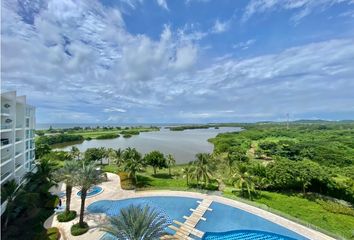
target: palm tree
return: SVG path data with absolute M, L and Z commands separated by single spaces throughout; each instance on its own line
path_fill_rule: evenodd
M 150 208 L 148 205 L 143 206 L 135 205 L 137 206 L 131 205 L 126 208 L 120 210 L 120 215 L 111 217 L 110 216 L 108 220 L 108 224 L 103 226 L 101 230 L 105 231 L 114 236 L 118 239 L 135 240 L 154 240 L 158 239 L 165 234 L 165 230 L 164 230 L 167 226 L 167 220 L 165 217 L 155 210 Z
M 27 192 L 19 186 L 17 184 L 15 180 L 12 180 L 8 182 L 1 188 L 1 198 L 6 200 L 7 201 L 6 208 L 4 215 L 5 219 L 4 224 L 4 229 L 6 229 L 10 220 L 18 215 L 23 209 L 28 208 L 33 209 L 34 206 L 35 208 L 35 204 L 38 200 L 38 194 L 36 193 Z
M 170 154 L 168 154 L 166 160 L 167 166 L 168 164 L 169 172 L 170 177 L 171 175 L 171 167 L 175 165 L 176 163 L 176 161 L 174 157 Z
M 30 183 L 26 185 L 28 188 L 30 192 L 38 192 L 41 194 L 47 194 L 48 190 L 53 186 L 56 185 L 56 181 L 54 175 L 55 170 L 58 166 L 50 161 L 51 160 L 46 159 L 41 159 L 40 161 L 36 162 L 36 171 L 34 172 L 29 172 L 26 176 Z
M 231 175 L 233 165 L 236 160 L 234 155 L 230 153 L 228 153 L 226 158 L 227 164 L 229 168 L 229 172 Z
M 115 157 L 116 157 L 115 159 L 116 163 L 118 166 L 122 163 L 123 157 L 122 158 L 123 152 L 119 147 L 118 149 L 113 151 L 115 151 Z
M 64 162 L 64 166 L 56 172 L 57 180 L 62 181 L 66 184 L 66 213 L 70 212 L 70 207 L 71 199 L 72 189 L 76 184 L 77 173 L 78 173 L 80 167 L 80 163 L 76 161 L 70 160 L 72 161 L 66 161 Z
M 17 194 L 18 186 L 15 180 L 12 180 L 7 183 L 1 189 L 1 196 L 3 199 L 7 199 L 7 202 L 5 216 L 4 229 L 6 229 L 9 221 L 12 216 L 14 208 L 15 208 L 15 204 L 14 202 Z
M 200 153 L 196 154 L 196 156 L 197 160 L 194 162 L 195 168 L 194 175 L 195 175 L 197 179 L 197 183 L 199 184 L 199 180 L 202 179 L 205 186 L 207 185 L 212 175 L 212 169 L 210 163 L 211 155 L 207 153 Z
M 256 192 L 255 191 L 255 185 L 253 181 L 252 176 L 247 170 L 247 168 L 246 166 L 242 164 L 238 164 L 232 177 L 232 183 L 241 190 L 241 194 L 244 196 L 245 189 L 246 189 L 248 193 L 248 197 L 252 199 L 252 193 Z
M 104 180 L 100 172 L 96 170 L 96 167 L 94 163 L 90 163 L 86 164 L 83 162 L 76 175 L 76 180 L 75 180 L 80 189 L 81 193 L 81 201 L 80 216 L 79 223 L 80 227 L 84 228 L 85 224 L 83 220 L 85 207 L 85 202 L 87 194 L 87 192 L 90 188 L 96 184 L 100 183 Z
M 77 161 L 78 159 L 79 161 L 81 153 L 79 149 L 75 146 L 72 146 L 71 150 L 70 151 L 71 156 L 75 159 L 75 157 Z
M 187 185 L 189 185 L 189 181 L 193 174 L 195 170 L 191 165 L 192 164 L 188 164 L 185 168 L 182 168 L 183 177 L 186 178 Z
M 127 172 L 130 178 L 134 179 L 135 185 L 137 182 L 137 178 L 136 173 L 140 171 L 142 171 L 143 164 L 142 161 L 142 157 L 140 153 L 134 148 L 130 148 L 125 149 L 122 154 L 122 158 L 124 159 L 124 167 L 123 165 L 124 171 L 126 171 Z

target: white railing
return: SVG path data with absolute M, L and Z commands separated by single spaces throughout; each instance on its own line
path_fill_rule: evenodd
M 10 113 L 10 109 L 5 108 L 1 108 L 1 113 L 4 113 L 9 114 Z
M 8 123 L 4 123 L 6 124 L 1 124 L 1 129 L 11 129 L 12 128 L 12 124 Z
M 7 161 L 12 158 L 12 155 L 10 154 L 4 154 L 6 155 L 2 155 L 1 158 L 1 163 L 3 163 Z

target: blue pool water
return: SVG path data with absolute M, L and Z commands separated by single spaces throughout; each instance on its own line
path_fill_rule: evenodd
M 196 228 L 206 233 L 203 238 L 206 240 L 229 240 L 233 239 L 252 240 L 260 239 L 269 240 L 290 240 L 292 239 L 305 240 L 306 238 L 288 229 L 257 216 L 239 209 L 219 203 L 213 202 L 210 207 L 213 211 L 207 211 L 204 216 L 208 220 L 199 222 Z M 86 209 L 91 213 L 105 213 L 110 216 L 118 215 L 120 210 L 132 204 L 137 205 L 143 205 L 147 204 L 158 211 L 168 219 L 170 225 L 174 219 L 183 222 L 186 220 L 182 217 L 191 215 L 190 208 L 196 208 L 200 199 L 184 197 L 173 197 L 167 196 L 165 197 L 154 197 L 134 198 L 122 200 L 103 200 L 92 203 Z M 114 239 L 106 233 L 103 239 Z M 166 231 L 173 233 L 168 227 Z
M 87 197 L 91 197 L 99 194 L 103 191 L 102 187 L 98 186 L 93 186 L 95 187 L 90 188 L 87 193 Z M 81 192 L 80 190 L 77 194 L 77 196 L 81 197 Z

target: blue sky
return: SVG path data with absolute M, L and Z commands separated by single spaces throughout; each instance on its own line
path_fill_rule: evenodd
M 237 122 L 271 120 L 282 121 L 288 112 L 291 119 L 354 119 L 354 0 L 253 0 L 247 1 L 225 0 L 108 0 L 89 1 L 69 0 L 3 0 L 2 4 L 1 55 L 2 91 L 15 90 L 20 94 L 27 95 L 29 102 L 37 107 L 37 123 L 164 123 Z

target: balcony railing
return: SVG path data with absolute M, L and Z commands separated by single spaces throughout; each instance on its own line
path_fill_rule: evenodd
M 1 173 L 1 181 L 5 179 L 5 178 L 11 174 L 10 170 L 9 172 Z
M 22 141 L 22 138 L 18 137 L 16 137 L 15 140 L 17 142 Z
M 12 158 L 12 155 L 10 154 L 4 154 L 6 155 L 2 155 L 1 158 L 1 163 L 3 163 L 7 161 Z
M 16 128 L 23 128 L 23 124 L 16 124 Z
M 1 113 L 9 114 L 10 113 L 10 109 L 5 108 L 1 108 Z
M 22 163 L 16 163 L 15 165 L 15 169 L 19 169 L 17 168 L 21 167 Z
M 6 138 L 5 139 L 1 139 L 1 146 L 9 145 L 11 143 L 10 139 Z
M 12 128 L 12 124 L 10 123 L 4 123 L 6 124 L 1 124 L 1 129 L 11 129 Z
M 21 151 L 16 151 L 15 154 L 15 156 L 17 156 L 21 154 L 23 152 Z

